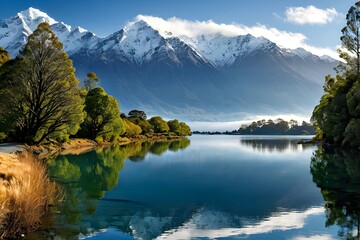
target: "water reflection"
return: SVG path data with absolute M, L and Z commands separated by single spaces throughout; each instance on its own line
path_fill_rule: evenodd
M 235 237 L 236 239 L 241 238 L 248 238 L 251 236 L 270 233 L 274 231 L 287 231 L 297 229 L 302 229 L 309 217 L 321 214 L 323 211 L 322 207 L 318 207 L 312 208 L 303 211 L 278 212 L 259 221 L 252 222 L 251 220 L 243 219 L 237 216 L 238 217 L 231 216 L 222 212 L 203 210 L 196 213 L 185 223 L 179 228 L 168 231 L 159 236 L 157 239 L 190 239 L 207 238 L 214 239 Z M 236 224 L 234 224 L 234 219 L 238 220 Z
M 276 137 L 270 136 L 258 137 L 249 136 L 240 138 L 240 144 L 244 146 L 248 147 L 260 152 L 267 152 L 271 153 L 276 152 L 285 152 L 285 151 L 289 152 L 300 151 L 312 148 L 314 146 L 310 144 L 298 144 L 301 139 L 292 137 L 280 136 Z M 306 138 L 304 135 L 304 140 L 309 140 L 312 136 Z
M 191 140 L 185 139 L 181 141 L 152 143 L 144 142 L 98 150 L 77 156 L 72 155 L 62 156 L 49 163 L 51 175 L 62 184 L 67 194 L 65 201 L 60 210 L 48 235 L 56 235 L 58 239 L 74 239 L 92 236 L 93 239 L 178 239 L 219 238 L 232 239 L 245 238 L 268 239 L 331 239 L 332 235 L 323 226 L 323 200 L 309 173 L 309 165 L 314 146 L 306 152 L 303 148 L 296 148 L 299 138 L 271 139 L 259 139 L 234 136 L 193 136 Z M 267 151 L 274 148 L 271 154 L 260 154 L 256 151 Z
M 99 202 L 104 196 L 106 191 L 113 189 L 118 183 L 120 174 L 127 158 L 132 161 L 143 161 L 149 152 L 153 154 L 160 155 L 168 150 L 177 151 L 185 148 L 190 145 L 190 139 L 180 139 L 182 140 L 167 142 L 139 142 L 133 143 L 123 146 L 116 145 L 108 148 L 102 148 L 80 155 L 73 155 L 59 156 L 57 159 L 49 161 L 49 170 L 51 177 L 62 184 L 66 197 L 60 209 L 60 213 L 55 220 L 54 227 L 51 231 L 55 231 L 57 236 L 67 239 L 77 238 L 81 234 L 88 234 L 95 229 L 99 229 L 110 226 L 106 224 L 104 227 L 102 222 L 97 219 L 93 222 L 93 217 L 97 210 Z M 111 204 L 137 204 L 136 202 L 132 203 L 126 200 L 116 199 L 116 202 Z M 105 199 L 102 201 L 113 201 L 110 199 Z
M 313 176 L 313 180 L 320 189 L 325 201 L 326 220 L 325 225 L 328 226 L 336 225 L 341 228 L 338 233 L 338 236 L 344 239 L 359 239 L 360 205 L 360 151 L 348 151 L 334 150 L 330 151 L 321 147 L 314 154 L 311 161 L 311 172 Z

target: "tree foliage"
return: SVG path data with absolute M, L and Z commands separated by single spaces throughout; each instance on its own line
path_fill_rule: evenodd
M 150 119 L 149 122 L 152 126 L 154 130 L 155 133 L 164 133 L 169 131 L 170 130 L 168 125 L 167 122 L 160 117 L 159 116 L 155 116 Z
M 174 133 L 179 136 L 190 136 L 192 135 L 190 127 L 185 123 L 184 122 L 180 122 L 176 119 L 175 119 L 167 122 L 167 123 L 169 127 L 169 131 Z
M 125 135 L 131 137 L 135 137 L 139 136 L 142 132 L 142 131 L 141 127 L 135 124 L 128 119 L 123 119 L 125 124 Z
M 142 118 L 140 119 L 146 120 L 147 118 L 147 116 L 144 111 L 136 110 L 131 110 L 128 114 L 129 118 Z
M 84 82 L 85 89 L 89 92 L 90 91 L 95 88 L 98 82 L 100 81 L 96 74 L 93 72 L 89 72 L 87 75 L 87 77 Z
M 38 27 L 28 39 L 28 42 L 19 56 L 14 60 L 8 62 L 1 67 L 0 86 L 0 108 L 1 122 L 10 128 L 6 129 L 13 136 L 14 140 L 31 143 L 38 143 L 43 141 L 47 138 L 51 138 L 59 140 L 63 140 L 76 133 L 84 117 L 83 110 L 83 101 L 80 90 L 78 86 L 79 82 L 74 75 L 75 70 L 72 65 L 72 61 L 68 59 L 68 55 L 62 51 L 62 45 L 47 23 L 41 23 Z
M 9 54 L 6 50 L 1 47 L 0 48 L 0 67 L 5 63 L 9 61 L 10 59 L 11 61 L 11 58 Z
M 266 121 L 267 120 L 260 120 L 255 122 L 255 121 L 248 125 L 244 124 L 240 127 L 238 131 L 234 131 L 233 133 L 245 135 L 306 135 L 310 135 L 315 133 L 312 125 L 303 121 L 301 125 L 295 120 L 286 121 L 278 117 L 275 121 L 270 119 Z
M 356 2 L 354 6 L 350 7 L 346 17 L 347 22 L 345 27 L 341 30 L 342 34 L 340 39 L 344 48 L 348 51 L 356 57 L 352 57 L 347 53 L 340 50 L 340 56 L 346 61 L 348 66 L 358 73 L 360 73 L 360 2 Z
M 349 147 L 360 147 L 360 129 L 358 125 L 360 121 L 360 43 L 359 39 L 360 35 L 360 1 L 350 8 L 346 17 L 347 22 L 346 26 L 342 29 L 342 38 L 341 36 L 342 45 L 350 54 L 339 50 L 340 56 L 345 60 L 346 64 L 339 64 L 342 71 L 337 73 L 336 77 L 326 76 L 325 80 L 324 89 L 325 94 L 321 98 L 320 102 L 314 109 L 312 118 L 316 129 L 316 139 L 324 141 L 328 143 Z
M 180 122 L 180 132 L 179 136 L 190 136 L 192 135 L 191 128 L 184 122 Z
M 142 132 L 140 133 L 144 134 L 149 133 L 153 131 L 152 125 L 147 121 L 142 118 L 138 118 L 132 117 L 127 119 L 134 124 L 138 125 L 141 128 Z
M 176 119 L 172 120 L 171 120 L 167 122 L 167 123 L 169 127 L 169 131 L 174 133 L 178 135 L 182 134 L 181 133 L 181 129 L 180 122 Z
M 112 141 L 125 132 L 125 127 L 123 121 L 120 117 L 120 111 L 119 106 L 117 100 L 113 97 L 108 95 L 102 87 L 96 87 L 88 92 L 85 99 L 85 108 L 86 116 L 84 121 L 81 126 L 78 136 L 94 139 L 100 141 Z

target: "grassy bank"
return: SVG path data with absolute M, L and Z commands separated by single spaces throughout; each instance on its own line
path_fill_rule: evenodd
M 41 226 L 43 218 L 50 212 L 50 207 L 60 200 L 60 193 L 59 189 L 54 183 L 50 181 L 47 175 L 47 168 L 37 159 L 30 154 L 24 153 L 20 155 L 0 153 L 0 239 L 11 237 L 13 238 L 37 229 Z

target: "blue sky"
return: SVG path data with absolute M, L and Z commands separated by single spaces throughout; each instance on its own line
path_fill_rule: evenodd
M 242 0 L 135 0 L 128 1 L 114 0 L 101 1 L 97 0 L 18 0 L 2 0 L 2 6 L 7 5 L 0 10 L 0 19 L 8 18 L 29 7 L 37 8 L 46 13 L 57 21 L 62 21 L 73 26 L 80 26 L 89 30 L 100 36 L 106 36 L 122 28 L 128 21 L 132 21 L 137 15 L 155 16 L 165 19 L 175 17 L 183 20 L 196 21 L 203 21 L 212 20 L 216 23 L 233 24 L 239 24 L 244 27 L 253 27 L 259 24 L 267 29 L 273 29 L 288 33 L 299 33 L 303 35 L 303 43 L 316 48 L 326 48 L 334 50 L 339 43 L 340 31 L 345 24 L 345 16 L 350 6 L 354 4 L 354 1 L 344 0 L 318 0 L 314 1 L 304 0 L 290 0 L 282 1 L 254 0 L 250 1 Z M 324 22 L 316 22 L 316 18 L 304 23 L 295 22 L 304 18 L 300 14 L 309 14 L 309 6 L 313 6 L 318 10 L 323 10 L 329 19 L 322 18 L 318 13 L 319 20 Z M 297 21 L 291 21 L 287 15 L 289 12 L 298 16 Z M 290 38 L 284 41 L 296 41 Z

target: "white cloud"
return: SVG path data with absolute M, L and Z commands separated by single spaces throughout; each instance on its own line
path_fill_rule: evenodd
M 279 47 L 293 49 L 300 47 L 315 54 L 320 56 L 324 55 L 328 55 L 338 60 L 338 54 L 334 49 L 311 46 L 306 43 L 307 38 L 304 34 L 295 32 L 283 31 L 273 27 L 269 27 L 262 24 L 257 24 L 251 27 L 236 23 L 229 24 L 217 23 L 211 20 L 205 21 L 192 21 L 174 17 L 167 19 L 152 16 L 138 15 L 135 20 L 143 20 L 157 30 L 164 36 L 170 32 L 171 32 L 173 36 L 178 36 L 185 35 L 189 37 L 195 37 L 204 34 L 215 34 L 219 33 L 225 36 L 234 36 L 250 34 L 256 37 L 264 37 L 277 44 Z
M 289 22 L 301 25 L 308 24 L 314 25 L 317 24 L 326 24 L 332 22 L 336 17 L 340 15 L 336 10 L 335 8 L 319 9 L 312 5 L 311 5 L 304 8 L 305 7 L 293 7 L 287 8 L 286 13 L 285 11 L 286 18 L 285 20 Z

